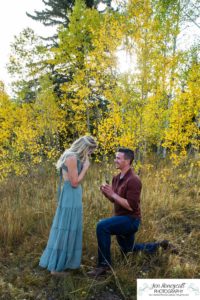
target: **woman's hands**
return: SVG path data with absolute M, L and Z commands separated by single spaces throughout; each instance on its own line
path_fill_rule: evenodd
M 85 171 L 88 170 L 89 166 L 90 166 L 90 162 L 88 156 L 83 164 L 83 168 Z

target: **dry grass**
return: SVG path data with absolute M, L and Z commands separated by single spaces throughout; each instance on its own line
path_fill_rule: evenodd
M 180 171 L 167 166 L 156 169 L 151 165 L 144 165 L 141 174 L 143 184 L 142 205 L 143 222 L 136 236 L 137 241 L 143 242 L 168 239 L 180 250 L 179 255 L 174 255 L 167 252 L 158 251 L 155 255 L 148 256 L 143 253 L 132 254 L 122 261 L 115 239 L 112 244 L 113 272 L 106 278 L 96 281 L 87 277 L 86 272 L 95 264 L 97 256 L 97 246 L 95 234 L 95 229 L 97 221 L 112 214 L 112 206 L 99 192 L 99 185 L 104 181 L 105 175 L 111 177 L 113 171 L 111 167 L 107 167 L 106 172 L 101 171 L 101 166 L 93 165 L 88 174 L 83 184 L 84 192 L 84 235 L 82 268 L 78 271 L 73 271 L 67 278 L 52 278 L 50 274 L 38 267 L 38 261 L 46 243 L 49 231 L 56 206 L 56 172 L 47 165 L 30 173 L 28 177 L 22 178 L 11 178 L 6 182 L 2 183 L 0 187 L 1 204 L 0 209 L 1 218 L 0 229 L 0 299 L 45 299 L 53 300 L 66 299 L 136 299 L 136 278 L 196 278 L 200 276 L 200 208 L 198 183 L 199 185 L 199 174 L 197 169 L 193 168 L 192 172 L 186 167 Z

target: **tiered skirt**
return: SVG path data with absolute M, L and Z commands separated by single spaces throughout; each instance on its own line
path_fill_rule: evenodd
M 47 245 L 40 259 L 39 265 L 44 268 L 46 268 L 50 271 L 63 271 L 67 269 L 75 269 L 79 268 L 81 263 L 82 249 L 82 213 L 83 215 L 82 206 L 82 188 L 80 185 L 75 188 L 72 187 L 69 181 L 65 181 L 60 195 L 58 205 L 53 221 L 48 240 Z

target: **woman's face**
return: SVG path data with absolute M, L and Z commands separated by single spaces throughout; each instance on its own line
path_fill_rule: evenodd
M 88 153 L 88 155 L 90 155 L 94 152 L 96 148 L 89 148 Z

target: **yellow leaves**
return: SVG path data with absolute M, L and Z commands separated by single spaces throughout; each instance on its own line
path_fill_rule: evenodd
M 19 106 L 11 102 L 0 84 L 0 105 L 1 123 L 0 133 L 2 153 L 0 157 L 0 168 L 4 167 L 7 172 L 14 170 L 19 173 L 26 171 L 25 164 L 38 164 L 44 159 L 54 160 L 60 153 L 60 147 L 68 147 L 70 142 L 76 137 L 87 133 L 96 135 L 99 142 L 99 149 L 104 155 L 113 151 L 120 145 L 138 149 L 142 152 L 157 146 L 164 146 L 170 149 L 173 161 L 179 162 L 180 157 L 186 157 L 188 148 L 198 149 L 199 120 L 200 100 L 199 95 L 200 73 L 198 63 L 193 63 L 186 82 L 185 73 L 183 79 L 184 93 L 179 90 L 183 80 L 180 76 L 182 64 L 185 68 L 184 56 L 174 50 L 178 29 L 174 27 L 175 13 L 169 10 L 165 19 L 162 15 L 162 7 L 156 10 L 160 3 L 148 1 L 130 0 L 126 10 L 122 13 L 107 11 L 101 15 L 97 10 L 86 9 L 82 0 L 77 3 L 70 16 L 70 22 L 68 28 L 58 28 L 59 42 L 58 47 L 47 50 L 45 63 L 49 62 L 53 66 L 55 87 L 47 78 L 43 78 L 40 83 L 36 99 L 30 99 L 32 103 Z M 137 65 L 133 74 L 118 75 L 116 69 L 116 51 L 120 45 L 137 55 Z M 35 80 L 42 77 L 41 72 L 47 72 L 44 67 L 37 78 L 33 77 L 37 72 L 38 68 L 34 65 L 27 73 Z M 26 95 L 31 95 L 30 85 L 23 84 L 22 91 Z M 58 94 L 58 99 L 54 93 L 54 87 Z M 161 21 L 165 22 L 162 27 Z M 31 51 L 26 52 L 32 55 Z
M 39 164 L 45 158 L 54 160 L 60 155 L 58 136 L 60 132 L 64 133 L 66 129 L 66 124 L 65 115 L 63 111 L 59 109 L 54 96 L 47 84 L 47 85 L 38 96 L 34 104 L 23 104 L 20 106 L 10 100 L 6 94 L 1 92 L 0 97 L 0 117 L 1 115 L 0 124 L 0 146 L 1 150 L 0 155 L 0 169 L 3 169 L 3 176 L 7 176 L 10 172 L 14 172 L 17 174 L 25 174 L 32 165 Z
M 162 95 L 159 93 L 154 96 L 148 98 L 146 105 L 145 105 L 143 110 L 142 115 L 144 126 L 144 130 L 145 134 L 150 142 L 156 144 L 161 140 L 163 139 L 163 129 L 166 123 L 166 109 L 164 109 L 164 104 L 162 100 Z
M 189 79 L 194 81 L 189 81 L 187 91 L 183 93 L 179 93 L 178 97 L 173 101 L 172 106 L 170 111 L 169 122 L 169 128 L 166 129 L 166 133 L 164 146 L 168 147 L 171 151 L 171 157 L 174 162 L 178 165 L 182 159 L 184 159 L 187 155 L 187 149 L 189 146 L 198 151 L 199 145 L 198 136 L 200 132 L 198 124 L 199 120 L 200 97 L 197 91 L 197 81 L 199 69 L 196 65 L 193 70 L 192 68 L 189 75 Z
M 90 90 L 87 86 L 83 86 L 82 88 L 78 90 L 77 95 L 80 99 L 87 99 L 88 98 L 90 94 Z
M 112 109 L 109 114 L 107 118 L 106 118 L 99 124 L 97 132 L 97 138 L 99 142 L 99 145 L 103 152 L 102 155 L 110 152 L 114 152 L 118 146 L 129 147 L 133 149 L 137 146 L 138 142 L 138 138 L 136 136 L 135 129 L 133 123 L 132 116 L 130 116 L 129 111 L 125 112 L 116 104 L 114 102 L 111 107 Z

